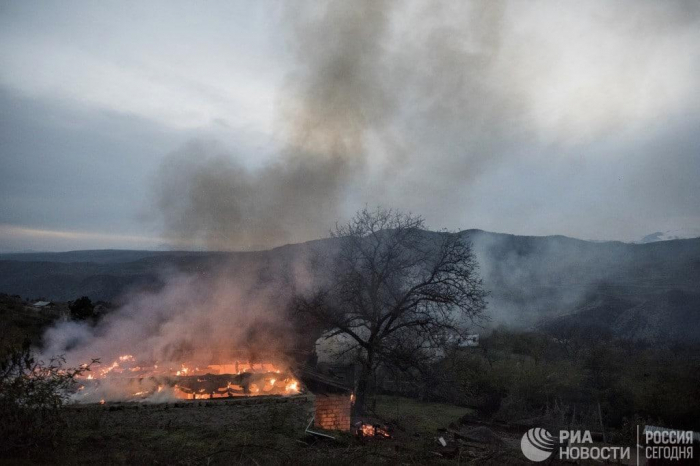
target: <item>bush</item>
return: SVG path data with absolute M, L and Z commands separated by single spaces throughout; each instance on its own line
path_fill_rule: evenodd
M 30 456 L 45 454 L 60 445 L 66 424 L 61 408 L 66 401 L 76 382 L 77 377 L 90 370 L 90 363 L 77 368 L 64 368 L 65 360 L 61 357 L 52 358 L 47 364 L 35 358 L 28 339 L 21 346 L 4 350 L 5 358 L 0 361 L 0 440 L 0 455 L 5 456 L 25 455 Z
M 91 319 L 95 317 L 94 310 L 94 305 L 91 301 L 87 296 L 83 296 L 70 304 L 69 307 L 72 317 L 77 320 L 84 320 Z

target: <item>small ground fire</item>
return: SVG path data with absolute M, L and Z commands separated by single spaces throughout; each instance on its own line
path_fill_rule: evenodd
M 233 360 L 223 364 L 200 365 L 188 363 L 173 364 L 141 363 L 132 355 L 126 354 L 119 357 L 109 365 L 101 364 L 93 367 L 86 377 L 82 377 L 73 398 L 75 402 L 132 401 L 165 401 L 169 399 L 205 399 L 273 395 L 283 396 L 299 394 L 302 390 L 298 379 L 283 365 L 276 363 Z
M 390 429 L 386 426 L 382 424 L 372 423 L 368 422 L 358 421 L 355 425 L 355 431 L 359 437 L 391 438 Z

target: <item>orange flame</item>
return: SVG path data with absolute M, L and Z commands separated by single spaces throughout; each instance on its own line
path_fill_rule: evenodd
M 94 400 L 104 383 L 99 381 L 119 380 L 119 386 L 125 386 L 126 393 L 115 395 L 115 399 L 144 399 L 169 387 L 168 394 L 181 399 L 202 399 L 265 395 L 293 395 L 301 392 L 299 381 L 287 371 L 272 363 L 265 363 L 242 361 L 233 361 L 233 363 L 202 366 L 185 362 L 173 366 L 162 365 L 160 370 L 157 361 L 145 364 L 129 354 L 119 356 L 111 364 L 96 368 L 94 373 L 80 378 L 86 380 L 76 392 L 76 399 Z

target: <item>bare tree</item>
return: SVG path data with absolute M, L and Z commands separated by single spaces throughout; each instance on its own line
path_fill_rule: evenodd
M 469 326 L 484 313 L 486 292 L 478 275 L 477 264 L 469 244 L 457 233 L 425 231 L 422 217 L 380 208 L 371 211 L 365 208 L 346 224 L 337 226 L 331 235 L 339 240 L 339 249 L 331 262 L 327 283 L 312 294 L 298 299 L 296 308 L 329 330 L 328 337 L 340 335 L 352 344 L 344 346 L 344 351 L 354 351 L 361 368 L 357 385 L 356 411 L 364 413 L 369 381 L 380 364 L 403 368 L 414 366 L 439 354 L 437 350 L 464 337 Z

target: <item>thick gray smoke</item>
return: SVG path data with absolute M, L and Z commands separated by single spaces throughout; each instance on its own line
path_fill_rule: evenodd
M 517 97 L 494 87 L 502 9 L 498 1 L 467 7 L 420 4 L 397 12 L 397 2 L 338 2 L 325 3 L 325 8 L 293 8 L 285 17 L 291 31 L 292 49 L 298 65 L 291 74 L 280 103 L 280 117 L 285 146 L 276 161 L 259 169 L 250 169 L 238 163 L 234 152 L 211 142 L 194 142 L 167 157 L 155 181 L 157 205 L 167 236 L 176 244 L 204 246 L 213 249 L 250 249 L 321 237 L 334 222 L 365 202 L 378 203 L 384 199 L 416 201 L 421 197 L 412 190 L 399 189 L 402 180 L 433 197 L 447 194 L 454 182 L 427 186 L 436 177 L 469 179 L 479 173 L 483 164 L 502 151 L 493 149 L 510 143 L 498 130 L 511 124 L 519 106 Z M 418 174 L 411 171 L 427 159 L 435 160 L 431 173 Z M 471 161 L 456 173 L 450 158 L 466 157 Z
M 196 244 L 215 249 L 250 249 L 322 236 L 342 208 L 348 187 L 366 168 L 366 136 L 370 129 L 382 128 L 391 108 L 381 78 L 382 37 L 387 26 L 386 7 L 382 2 L 349 3 L 341 2 L 326 9 L 319 18 L 308 18 L 308 12 L 294 12 L 293 31 L 294 51 L 301 66 L 293 73 L 288 89 L 291 96 L 283 101 L 282 129 L 285 145 L 280 158 L 268 166 L 252 171 L 238 164 L 235 155 L 213 143 L 195 142 L 168 157 L 156 179 L 157 204 L 165 222 L 166 236 L 184 244 Z
M 362 205 L 385 205 L 422 213 L 432 227 L 476 227 L 525 233 L 554 232 L 579 237 L 591 233 L 590 223 L 604 224 L 611 232 L 631 228 L 608 220 L 624 213 L 623 199 L 609 208 L 620 212 L 576 215 L 575 210 L 602 204 L 591 199 L 621 182 L 617 172 L 631 173 L 629 193 L 643 186 L 648 202 L 685 205 L 683 199 L 695 197 L 657 189 L 656 170 L 644 169 L 659 157 L 644 142 L 650 122 L 662 114 L 685 121 L 685 108 L 696 108 L 697 101 L 678 98 L 688 87 L 697 62 L 691 45 L 696 40 L 700 9 L 684 2 L 615 4 L 591 2 L 557 9 L 546 3 L 487 1 L 461 2 L 330 1 L 293 4 L 281 20 L 295 65 L 279 98 L 279 118 L 283 147 L 273 162 L 257 170 L 240 163 L 237 151 L 196 142 L 168 157 L 156 181 L 157 202 L 167 237 L 173 242 L 217 249 L 247 249 L 321 237 L 335 221 L 345 218 Z M 687 192 L 684 174 L 698 137 L 673 123 L 654 137 L 675 146 L 679 130 L 691 138 L 681 154 L 662 162 Z M 523 191 L 538 205 L 521 205 L 514 193 Z M 643 41 L 645 54 L 629 56 Z M 640 162 L 639 171 L 628 168 Z

